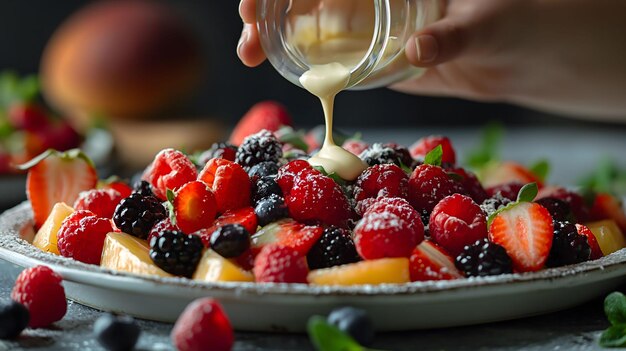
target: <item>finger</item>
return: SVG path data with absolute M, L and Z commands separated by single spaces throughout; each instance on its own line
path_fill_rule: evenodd
M 411 64 L 421 67 L 431 67 L 452 60 L 462 54 L 467 47 L 468 36 L 466 27 L 454 20 L 447 18 L 440 21 L 436 22 L 411 36 L 406 45 L 406 55 Z
M 258 32 L 255 25 L 249 24 L 244 24 L 244 28 L 237 48 L 237 53 L 242 62 L 249 67 L 254 67 L 260 65 L 266 58 L 260 43 Z
M 254 23 L 256 20 L 256 0 L 241 0 L 239 7 L 239 13 L 244 23 Z

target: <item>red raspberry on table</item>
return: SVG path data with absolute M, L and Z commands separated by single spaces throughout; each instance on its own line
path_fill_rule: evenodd
M 208 185 L 214 193 L 217 206 L 217 213 L 223 213 L 228 211 L 250 206 L 251 198 L 251 183 L 248 175 L 244 169 L 238 164 L 229 160 L 216 158 L 209 161 L 200 173 L 198 179 Z
M 416 228 L 410 224 L 410 222 L 391 212 L 366 212 L 366 214 L 357 224 L 354 230 L 354 241 L 357 251 L 361 257 L 367 260 L 383 258 L 402 257 L 409 257 L 414 248 L 424 239 L 423 227 Z
M 343 143 L 342 148 L 356 156 L 360 155 L 362 152 L 369 148 L 369 145 L 363 141 L 359 140 L 352 139 L 348 139 Z
M 172 342 L 178 351 L 203 351 L 207 350 L 216 351 L 227 351 L 231 350 L 234 343 L 234 333 L 231 324 L 219 303 L 215 300 L 211 298 L 201 298 L 194 301 L 187 306 L 178 319 L 172 330 L 171 335 Z
M 81 192 L 78 197 L 73 206 L 74 210 L 87 210 L 92 212 L 102 218 L 111 219 L 117 206 L 124 197 L 117 190 L 111 189 L 93 189 L 91 190 Z
M 192 233 L 203 228 L 211 226 L 216 216 L 217 210 L 217 205 L 215 197 L 213 193 L 204 182 L 198 181 L 192 181 L 179 188 L 175 195 L 173 203 L 174 213 L 176 220 L 176 224 L 184 233 Z
M 276 181 L 282 190 L 284 195 L 287 196 L 294 184 L 295 179 L 302 173 L 306 171 L 316 172 L 308 162 L 304 160 L 294 160 L 279 168 L 276 179 Z
M 330 178 L 318 172 L 308 172 L 304 176 L 300 175 L 295 180 L 293 187 L 289 193 L 285 198 L 285 203 L 288 208 L 290 216 L 294 219 L 305 223 L 318 221 L 324 224 L 331 225 L 344 226 L 349 218 L 352 216 L 352 211 L 347 199 L 338 184 Z
M 74 212 L 64 220 L 57 234 L 59 251 L 62 256 L 72 258 L 79 261 L 90 264 L 99 264 L 101 259 L 104 242 L 107 234 L 113 231 L 111 221 L 100 217 L 89 211 L 84 210 L 80 210 Z
M 307 283 L 308 267 L 306 257 L 293 248 L 285 246 L 281 246 L 276 244 L 270 244 L 263 247 L 255 259 L 253 270 L 254 275 L 257 282 L 266 283 Z
M 18 277 L 11 293 L 11 299 L 22 304 L 29 310 L 30 316 L 29 327 L 34 328 L 45 327 L 53 323 L 62 319 L 66 312 L 67 308 L 67 304 L 61 276 L 56 273 L 51 269 L 45 266 L 36 266 L 22 271 Z
M 354 194 L 355 200 L 358 202 L 367 198 L 388 197 L 396 197 L 407 198 L 408 192 L 408 176 L 401 168 L 394 164 L 381 164 L 367 168 L 358 178 L 355 185 Z
M 464 193 L 463 187 L 456 181 L 441 167 L 424 164 L 415 168 L 409 179 L 409 190 L 408 199 L 411 204 L 421 215 L 430 214 L 435 205 L 445 197 L 457 193 Z
M 409 148 L 411 156 L 416 159 L 424 159 L 425 156 L 439 145 L 441 145 L 443 150 L 442 163 L 446 163 L 453 164 L 456 162 L 456 157 L 454 149 L 450 141 L 447 137 L 441 136 L 428 136 L 420 139 L 416 142 Z
M 153 161 L 144 172 L 142 178 L 151 184 L 154 194 L 162 200 L 166 200 L 166 193 L 168 189 L 174 191 L 186 183 L 197 179 L 197 171 L 193 163 L 182 152 L 172 149 L 164 149 L 158 153 Z
M 429 228 L 431 237 L 433 241 L 442 247 L 454 257 L 458 256 L 466 245 L 470 245 L 481 239 L 487 238 L 487 220 L 486 216 L 482 210 L 470 197 L 459 194 L 454 194 L 441 200 L 435 207 L 430 215 Z

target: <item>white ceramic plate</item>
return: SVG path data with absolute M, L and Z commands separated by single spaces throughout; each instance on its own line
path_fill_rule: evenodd
M 337 306 L 350 305 L 365 309 L 372 317 L 378 330 L 403 330 L 457 326 L 490 322 L 536 315 L 568 308 L 604 294 L 626 281 L 626 249 L 620 251 L 598 260 L 577 265 L 524 274 L 511 274 L 485 278 L 477 278 L 440 282 L 420 282 L 398 285 L 339 287 L 316 287 L 299 284 L 211 283 L 202 283 L 180 278 L 159 278 L 115 272 L 50 254 L 43 253 L 21 238 L 32 237 L 30 207 L 25 203 L 0 215 L 0 257 L 24 268 L 42 264 L 50 266 L 63 276 L 67 296 L 76 302 L 102 310 L 125 313 L 141 318 L 160 321 L 173 322 L 188 303 L 197 297 L 212 296 L 222 303 L 236 329 L 260 331 L 302 331 L 310 315 L 327 313 Z

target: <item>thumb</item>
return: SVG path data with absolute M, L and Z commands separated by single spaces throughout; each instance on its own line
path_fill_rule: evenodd
M 459 24 L 456 20 L 445 18 L 413 34 L 409 39 L 405 47 L 406 55 L 410 63 L 416 66 L 423 67 L 428 67 L 443 63 L 454 59 L 460 55 L 466 50 L 468 41 L 467 36 L 467 29 Z

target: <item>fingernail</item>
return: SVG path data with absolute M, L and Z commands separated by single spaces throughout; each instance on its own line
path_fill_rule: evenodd
M 248 41 L 249 35 L 249 26 L 246 24 L 243 29 L 237 47 L 237 52 L 240 57 L 241 55 L 240 50 L 242 49 L 241 48 L 246 41 Z
M 431 35 L 420 35 L 415 38 L 415 42 L 417 53 L 417 59 L 422 63 L 429 63 L 434 61 L 437 57 L 439 49 L 438 44 L 435 38 Z

